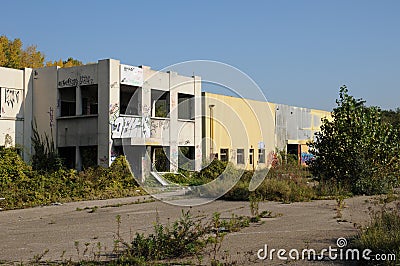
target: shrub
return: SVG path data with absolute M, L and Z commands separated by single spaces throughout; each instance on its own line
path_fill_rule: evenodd
M 72 169 L 68 170 L 63 168 L 51 172 L 35 171 L 23 161 L 21 157 L 16 153 L 14 149 L 0 149 L 0 196 L 6 199 L 0 203 L 4 209 L 10 209 L 34 206 L 48 204 L 54 202 L 64 202 L 73 200 L 100 199 L 115 197 L 131 196 L 143 193 L 137 191 L 137 184 L 129 170 L 129 167 L 124 157 L 117 158 L 110 168 L 99 167 L 89 168 L 79 173 Z
M 339 186 L 348 190 L 354 194 L 377 194 L 386 193 L 395 186 L 399 185 L 400 167 L 400 159 L 399 132 L 390 124 L 382 121 L 382 115 L 379 108 L 365 106 L 365 101 L 355 98 L 348 94 L 348 89 L 344 86 L 340 88 L 339 98 L 336 102 L 338 106 L 334 108 L 332 114 L 333 120 L 322 119 L 321 131 L 316 134 L 316 141 L 309 143 L 311 152 L 315 155 L 315 160 L 310 161 L 310 169 L 320 183 L 328 182 Z
M 306 201 L 313 199 L 317 197 L 315 190 L 309 183 L 309 173 L 306 167 L 298 164 L 297 160 L 292 160 L 290 156 L 283 154 L 282 158 L 287 158 L 279 165 L 270 169 L 266 177 L 255 191 L 257 197 L 259 197 L 263 200 L 267 200 L 287 202 Z M 249 184 L 251 179 L 255 173 L 251 171 L 245 171 L 240 180 L 229 192 L 225 194 L 223 198 L 229 200 L 249 200 L 250 193 L 249 190 Z
M 33 169 L 39 171 L 43 172 L 56 171 L 63 167 L 62 159 L 58 155 L 53 138 L 53 133 L 51 129 L 50 136 L 45 133 L 44 137 L 39 134 L 37 127 L 36 120 L 34 120 L 34 124 L 32 124 L 32 131 L 33 135 L 31 139 L 32 141 L 32 145 L 34 149 L 34 153 L 32 157 L 32 165 Z
M 135 237 L 131 243 L 125 243 L 126 249 L 120 259 L 120 260 L 127 261 L 133 259 L 156 260 L 176 258 L 195 254 L 203 248 L 205 244 L 205 235 L 210 232 L 210 227 L 203 225 L 202 220 L 194 220 L 188 211 L 186 212 L 182 211 L 182 217 L 171 225 L 164 226 L 158 222 L 154 225 L 154 233 L 147 236 L 137 233 Z

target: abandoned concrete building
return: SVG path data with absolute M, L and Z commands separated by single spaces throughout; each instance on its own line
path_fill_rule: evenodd
M 192 170 L 200 170 L 203 160 L 212 156 L 249 169 L 266 166 L 266 157 L 277 148 L 299 155 L 299 159 L 303 162 L 309 157 L 306 142 L 313 139 L 314 133 L 320 130 L 321 118 L 330 116 L 330 112 L 257 101 L 245 100 L 229 96 L 202 92 L 201 76 L 183 76 L 173 72 L 160 72 L 145 66 L 134 66 L 121 64 L 119 60 L 105 59 L 92 64 L 68 68 L 50 67 L 20 70 L 4 68 L 0 68 L 0 86 L 1 90 L 0 107 L 0 146 L 16 146 L 25 160 L 29 161 L 33 151 L 31 143 L 32 125 L 35 121 L 39 134 L 51 136 L 59 153 L 68 167 L 80 169 L 93 165 L 109 166 L 117 156 L 123 154 L 127 156 L 135 176 L 141 176 L 145 171 L 174 172 L 184 165 Z M 268 114 L 262 117 L 265 121 L 262 134 L 258 131 L 256 122 L 250 113 L 268 109 Z M 249 133 L 246 139 L 234 134 L 243 129 Z M 238 119 L 231 120 L 232 109 L 238 115 Z M 232 128 L 231 132 L 225 132 L 227 124 Z M 247 110 L 250 102 L 254 110 Z

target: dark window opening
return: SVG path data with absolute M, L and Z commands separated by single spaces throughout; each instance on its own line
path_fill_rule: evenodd
M 97 165 L 97 150 L 98 150 L 97 146 L 83 146 L 79 147 L 82 165 L 82 168 L 85 169 L 89 168 Z
M 140 115 L 141 97 L 141 91 L 138 87 L 120 84 L 120 114 L 135 115 Z
M 297 160 L 298 160 L 299 152 L 299 145 L 297 144 L 287 144 L 287 154 L 291 155 L 293 157 Z
M 237 149 L 237 164 L 242 164 L 246 163 L 244 161 L 244 149 Z
M 82 108 L 82 115 L 85 115 L 98 114 L 98 86 L 96 85 L 91 85 L 89 86 L 82 86 L 81 88 Z
M 167 148 L 161 147 L 153 147 L 155 146 L 151 147 L 152 153 L 152 170 L 154 171 L 161 172 L 165 172 L 169 171 L 169 160 L 167 154 Z
M 180 93 L 178 93 L 178 119 L 183 119 L 190 120 L 194 119 L 195 112 L 194 100 L 194 96 L 192 95 Z
M 64 166 L 68 168 L 69 169 L 74 169 L 75 167 L 75 151 L 76 151 L 75 147 L 59 147 L 58 150 L 59 155 L 62 160 L 63 160 Z
M 113 144 L 111 151 L 111 161 L 114 161 L 117 157 L 122 156 L 124 155 L 123 146 L 114 146 Z
M 170 93 L 168 92 L 157 90 L 151 90 L 152 111 L 152 116 L 155 117 L 160 117 L 165 118 L 169 116 L 170 108 Z
M 223 161 L 228 161 L 229 159 L 229 149 L 220 149 L 220 160 Z
M 60 115 L 61 116 L 75 116 L 76 114 L 76 87 L 65 87 L 67 88 L 63 88 L 59 89 L 60 105 L 61 110 Z
M 253 164 L 254 158 L 254 149 L 249 149 L 249 164 Z
M 258 163 L 265 163 L 265 149 L 258 149 Z
M 181 146 L 180 148 L 179 146 L 178 163 L 179 168 L 186 170 L 194 170 L 195 149 L 193 146 L 192 146 Z

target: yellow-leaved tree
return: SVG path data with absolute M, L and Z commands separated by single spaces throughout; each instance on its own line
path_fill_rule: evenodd
M 53 66 L 66 67 L 79 66 L 83 64 L 81 61 L 74 59 L 71 57 L 68 58 L 68 59 L 64 61 L 61 59 L 60 59 L 57 61 L 48 61 L 46 64 L 46 66 Z
M 27 67 L 31 68 L 44 67 L 44 54 L 39 51 L 37 51 L 37 47 L 34 45 L 29 46 L 25 49 L 23 49 L 23 45 L 21 39 L 17 38 L 13 40 L 7 38 L 6 36 L 2 35 L 0 38 L 0 66 L 18 69 Z

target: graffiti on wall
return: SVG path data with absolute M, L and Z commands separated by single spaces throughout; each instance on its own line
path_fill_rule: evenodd
M 53 128 L 54 124 L 54 110 L 50 105 L 49 110 L 47 113 L 49 114 L 49 124 L 50 128 Z
M 180 146 L 185 146 L 190 144 L 191 142 L 191 140 L 189 139 L 187 139 L 183 141 L 179 141 L 178 144 Z
M 114 121 L 118 118 L 119 114 L 119 107 L 118 103 L 114 103 L 116 104 L 110 104 L 109 107 L 109 119 L 111 124 L 114 124 Z
M 115 138 L 143 138 L 144 135 L 142 127 L 142 119 L 139 117 L 118 117 L 114 122 L 112 126 L 112 137 Z
M 19 103 L 20 99 L 20 90 L 10 89 L 5 89 L 5 99 L 4 103 L 8 106 L 12 108 L 14 107 L 14 105 Z
M 301 155 L 301 162 L 302 164 L 306 164 L 311 161 L 314 160 L 315 156 L 314 155 L 310 153 L 302 152 Z
M 13 141 L 11 135 L 7 134 L 5 136 L 4 146 L 7 148 L 8 148 L 13 146 Z
M 156 138 L 161 139 L 163 135 L 163 131 L 168 130 L 169 128 L 169 120 L 152 120 L 151 122 L 150 133 L 150 137 L 152 138 Z
M 276 152 L 272 151 L 268 153 L 267 158 L 267 165 L 271 165 L 272 169 L 273 168 L 277 167 L 280 163 L 279 161 L 278 154 Z
M 82 75 L 77 78 L 69 78 L 62 80 L 58 82 L 58 87 L 74 87 L 82 85 L 90 85 L 94 84 L 94 80 L 91 76 L 87 75 Z

